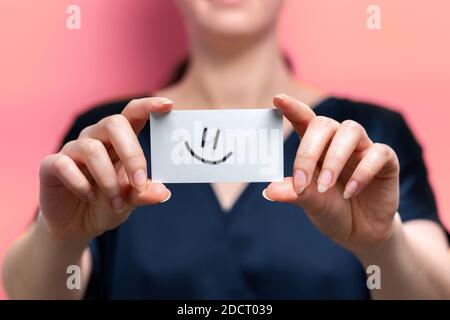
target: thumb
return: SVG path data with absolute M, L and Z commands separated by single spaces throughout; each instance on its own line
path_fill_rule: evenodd
M 312 217 L 320 215 L 325 208 L 326 204 L 326 195 L 318 192 L 316 187 L 313 182 L 300 194 L 297 194 L 294 189 L 292 177 L 287 177 L 281 182 L 272 182 L 263 192 L 263 196 L 270 201 L 273 201 L 293 204 L 303 208 L 308 215 Z
M 301 194 L 297 194 L 294 190 L 292 177 L 286 177 L 283 182 L 275 182 L 270 184 L 263 192 L 263 196 L 270 201 L 275 201 L 289 203 L 302 207 L 310 220 L 321 232 L 333 238 L 345 237 L 351 228 L 352 219 L 346 213 L 350 212 L 349 207 L 349 203 L 343 199 L 341 193 L 336 186 L 327 190 L 325 193 L 319 193 L 317 189 L 316 178 Z
M 130 190 L 130 194 L 129 196 L 130 202 L 133 206 L 152 205 L 165 202 L 170 199 L 171 195 L 170 190 L 166 188 L 163 184 L 155 182 L 148 180 L 146 191 L 140 192 L 133 188 Z

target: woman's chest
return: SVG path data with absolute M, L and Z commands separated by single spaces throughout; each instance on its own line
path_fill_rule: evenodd
M 162 206 L 158 211 L 156 207 L 138 209 L 116 232 L 115 259 L 111 259 L 112 294 L 122 297 L 172 298 L 345 298 L 363 298 L 368 297 L 363 270 L 355 258 L 318 232 L 309 222 L 301 209 L 286 204 L 266 203 L 265 199 L 246 201 L 250 191 L 246 190 L 233 210 L 224 216 L 217 203 L 211 202 L 213 194 L 204 193 L 197 197 L 193 193 L 183 194 L 174 190 L 173 197 L 187 197 Z M 257 190 L 263 185 L 251 186 Z

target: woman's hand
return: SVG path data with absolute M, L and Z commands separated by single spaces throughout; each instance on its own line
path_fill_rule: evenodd
M 40 172 L 40 215 L 44 217 L 50 233 L 57 239 L 73 239 L 87 241 L 107 230 L 114 228 L 126 220 L 135 206 L 161 203 L 170 197 L 170 191 L 161 183 L 152 183 L 147 177 L 147 162 L 138 140 L 137 135 L 148 119 L 150 112 L 169 112 L 172 107 L 172 102 L 165 98 L 145 98 L 131 101 L 120 114 L 110 116 L 82 130 L 77 140 L 68 142 L 59 153 L 47 156 L 41 163 Z
M 284 182 L 271 183 L 263 194 L 271 200 L 292 203 L 302 207 L 317 228 L 341 245 L 354 252 L 385 243 L 393 233 L 394 220 L 399 202 L 399 163 L 395 153 L 388 145 L 372 142 L 363 127 L 355 121 L 349 120 L 340 123 L 330 118 L 316 115 L 310 107 L 284 94 L 274 97 L 274 104 L 292 124 L 297 133 L 302 137 L 294 164 L 293 177 L 285 178 Z

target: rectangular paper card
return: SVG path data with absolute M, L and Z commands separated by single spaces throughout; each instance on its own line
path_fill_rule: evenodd
M 168 113 L 150 113 L 151 162 L 151 175 L 153 180 L 166 183 L 246 182 L 267 182 L 283 180 L 283 139 L 282 116 L 281 111 L 274 109 L 228 109 L 224 110 L 175 110 Z

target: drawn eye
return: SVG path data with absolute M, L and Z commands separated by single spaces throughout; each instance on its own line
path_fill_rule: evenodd
M 196 154 L 187 141 L 185 141 L 185 145 L 188 151 L 191 155 L 191 156 L 200 161 L 203 163 L 213 165 L 219 164 L 224 162 L 234 153 L 232 152 L 228 152 L 227 154 L 220 158 L 216 160 L 205 159 L 205 158 L 200 156 Z M 205 148 L 208 129 L 209 128 L 205 127 L 202 132 L 201 149 Z M 220 129 L 218 129 L 215 135 L 213 143 L 213 150 L 216 150 L 220 135 Z

